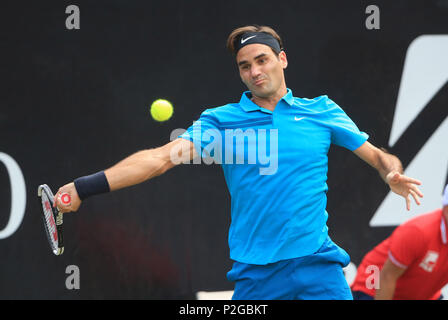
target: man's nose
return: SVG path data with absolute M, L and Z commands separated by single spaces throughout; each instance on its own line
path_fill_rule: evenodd
M 251 77 L 255 79 L 258 78 L 261 73 L 260 67 L 256 66 L 252 66 L 251 69 Z

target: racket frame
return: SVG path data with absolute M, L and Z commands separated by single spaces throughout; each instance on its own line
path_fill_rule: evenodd
M 43 218 L 44 228 L 46 232 L 48 242 L 52 251 L 56 255 L 61 255 L 64 251 L 64 245 L 62 228 L 63 222 L 63 215 L 58 208 L 53 207 L 54 201 L 54 196 L 49 186 L 45 184 L 43 184 L 38 187 L 38 196 L 39 204 L 41 207 L 42 216 Z M 50 206 L 51 210 L 52 218 L 55 224 L 55 230 L 57 237 L 57 247 L 53 243 L 51 231 L 48 224 L 44 206 L 43 193 L 48 198 L 48 202 Z

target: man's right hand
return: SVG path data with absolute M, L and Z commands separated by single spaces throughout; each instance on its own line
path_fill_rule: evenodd
M 54 201 L 54 207 L 58 207 L 59 211 L 63 213 L 70 212 L 76 212 L 79 208 L 82 202 L 82 200 L 80 199 L 75 186 L 73 182 L 67 184 L 60 188 L 59 189 L 55 196 Z M 71 198 L 71 202 L 67 205 L 64 205 L 60 200 L 60 195 L 64 193 L 68 193 Z

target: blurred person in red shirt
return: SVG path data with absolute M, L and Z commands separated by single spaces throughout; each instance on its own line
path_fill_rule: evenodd
M 390 236 L 365 255 L 358 269 L 356 278 L 352 284 L 351 289 L 355 300 L 433 300 L 442 299 L 441 290 L 448 282 L 448 247 L 447 234 L 448 212 L 448 184 L 444 192 L 442 202 L 442 208 L 416 217 L 397 227 Z

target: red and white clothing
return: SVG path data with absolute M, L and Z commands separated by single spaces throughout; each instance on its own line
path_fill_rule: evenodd
M 361 291 L 371 296 L 375 296 L 375 288 L 369 282 L 375 266 L 381 270 L 388 257 L 394 265 L 407 270 L 398 278 L 393 299 L 398 300 L 425 300 L 438 299 L 441 294 L 441 290 L 448 282 L 448 256 L 447 223 L 440 209 L 429 213 L 415 217 L 396 228 L 391 236 L 378 245 L 364 257 L 358 269 L 356 277 L 351 287 L 352 291 Z

